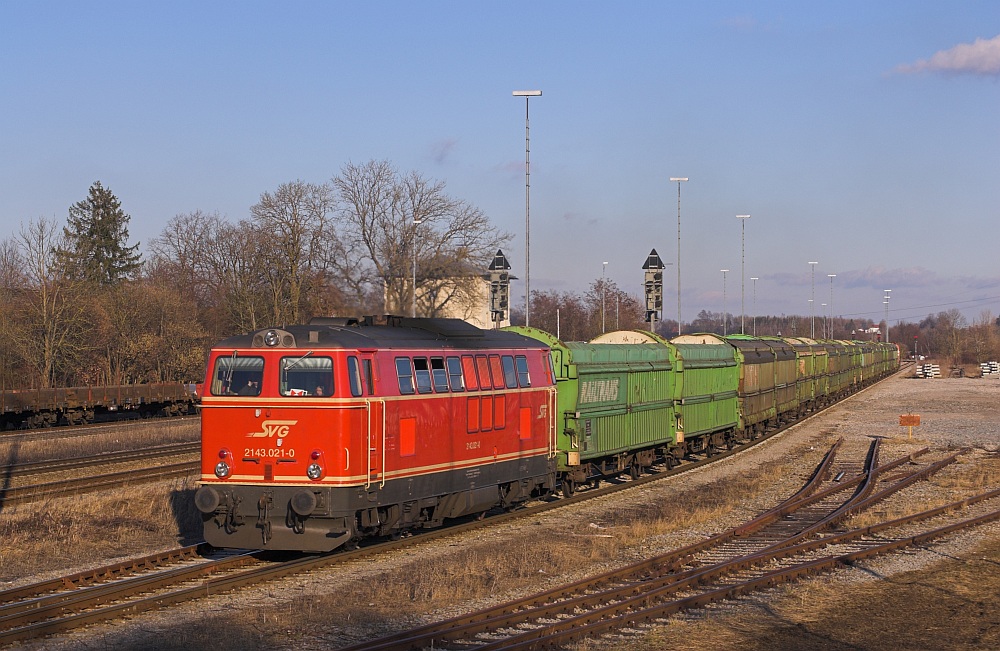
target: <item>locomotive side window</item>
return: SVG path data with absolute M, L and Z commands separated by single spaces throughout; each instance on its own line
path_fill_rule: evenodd
M 494 414 L 493 419 L 494 429 L 506 429 L 506 394 L 499 394 L 494 397 Z
M 464 385 L 463 381 L 461 360 L 457 357 L 449 357 L 446 359 L 447 367 L 448 377 L 452 391 L 464 391 Z
M 481 398 L 481 405 L 480 428 L 481 430 L 485 431 L 493 429 L 493 409 L 494 401 L 493 396 L 487 395 Z
M 519 387 L 526 388 L 531 386 L 527 362 L 525 356 L 516 356 L 515 358 Z
M 395 361 L 400 393 L 406 395 L 415 393 L 413 378 L 413 373 L 410 358 L 398 357 Z
M 483 355 L 477 355 L 475 359 L 478 372 L 481 390 L 490 390 L 492 387 L 489 362 L 487 356 Z
M 505 355 L 500 359 L 502 360 L 503 374 L 505 384 L 507 389 L 517 388 L 518 385 L 513 356 Z
M 435 392 L 448 392 L 449 389 L 447 373 L 445 369 L 445 362 L 444 358 L 438 357 L 433 357 L 430 359 L 431 365 L 431 373 Z
M 362 381 L 357 357 L 353 356 L 348 356 L 348 368 L 351 393 L 352 397 L 359 397 L 363 395 Z
M 464 356 L 461 358 L 464 374 L 465 386 L 470 390 L 477 390 L 479 387 L 475 363 L 472 356 Z
M 235 352 L 230 356 L 217 358 L 211 381 L 211 389 L 212 395 L 232 395 L 255 396 L 260 395 L 263 375 L 264 361 L 262 357 L 239 357 Z
M 308 354 L 297 357 L 285 357 L 281 359 L 279 391 L 282 396 L 295 397 L 330 397 L 334 392 L 333 361 L 331 357 L 312 357 Z
M 413 359 L 417 391 L 420 393 L 431 393 L 431 376 L 427 358 L 421 357 L 417 357 Z
M 504 389 L 504 372 L 500 358 L 498 355 L 490 355 L 489 358 L 491 372 L 492 376 L 493 386 L 496 389 Z

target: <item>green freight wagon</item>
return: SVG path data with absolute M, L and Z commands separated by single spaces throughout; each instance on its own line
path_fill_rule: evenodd
M 811 338 L 800 338 L 786 337 L 785 341 L 791 345 L 795 351 L 798 365 L 796 394 L 798 402 L 797 416 L 800 417 L 815 409 L 825 396 L 828 390 L 827 373 L 827 350 Z
M 676 351 L 670 344 L 645 342 L 636 343 L 564 342 L 545 332 L 532 328 L 512 327 L 507 329 L 541 341 L 550 347 L 557 386 L 557 466 L 564 493 L 572 493 L 579 484 L 628 471 L 635 477 L 644 469 L 669 455 L 676 442 L 675 402 L 679 400 Z
M 723 339 L 736 348 L 740 365 L 740 381 L 738 390 L 740 403 L 740 425 L 744 438 L 755 439 L 764 433 L 769 426 L 778 426 L 780 413 L 794 407 L 795 395 L 794 381 L 795 375 L 795 355 L 793 349 L 783 341 L 770 341 L 746 335 L 730 335 Z
M 849 379 L 849 392 L 853 393 L 859 390 L 862 386 L 862 377 L 861 373 L 863 365 L 863 355 L 861 346 L 863 342 L 857 341 L 843 341 L 846 347 L 846 351 L 850 361 L 847 372 Z
M 776 425 L 793 420 L 798 410 L 797 384 L 798 376 L 798 360 L 793 346 L 781 337 L 769 336 L 759 338 L 771 347 L 775 354 L 776 364 L 775 396 L 777 405 L 778 423 L 768 423 L 768 426 Z
M 716 343 L 712 342 L 713 335 L 694 335 L 676 336 L 671 342 L 676 347 L 680 360 L 681 389 L 680 418 L 678 425 L 678 445 L 683 441 L 685 454 L 701 452 L 711 455 L 714 450 L 723 446 L 730 447 L 734 445 L 739 424 L 739 408 L 738 393 L 740 374 L 736 348 L 715 338 Z
M 835 340 L 822 342 L 827 351 L 828 362 L 829 388 L 828 395 L 831 402 L 840 400 L 851 392 L 851 357 L 849 351 L 849 344 L 843 341 Z

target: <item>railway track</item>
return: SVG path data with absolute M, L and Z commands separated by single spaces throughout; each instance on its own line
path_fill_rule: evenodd
M 112 433 L 142 423 L 156 423 L 162 426 L 169 426 L 184 425 L 200 419 L 199 415 L 186 415 L 171 417 L 159 417 L 155 419 L 132 418 L 119 421 L 81 425 L 19 430 L 0 430 L 0 443 L 13 443 L 43 440 L 56 440 L 91 436 L 106 433 Z
M 827 571 L 867 558 L 923 543 L 961 529 L 1000 519 L 996 498 L 1000 496 L 1000 489 L 900 519 L 831 534 L 828 529 L 955 461 L 960 452 L 916 470 L 887 477 L 886 472 L 912 461 L 910 456 L 879 467 L 875 447 L 863 472 L 846 479 L 839 470 L 823 483 L 816 480 L 834 466 L 826 459 L 814 478 L 795 495 L 756 519 L 706 540 L 633 565 L 501 605 L 349 647 L 350 651 L 383 651 L 424 648 L 447 649 L 535 649 L 556 647 L 589 637 L 614 634 L 656 623 L 675 613 Z M 956 522 L 953 514 L 963 508 L 978 509 L 971 518 Z M 936 519 L 950 521 L 920 528 L 919 523 Z M 857 489 L 845 499 L 836 498 L 850 488 Z
M 158 464 L 161 460 L 200 454 L 200 442 L 173 444 L 144 449 L 7 465 L 0 468 L 0 472 L 4 485 L 0 489 L 0 505 L 7 506 L 27 503 L 45 498 L 93 491 L 187 475 L 196 472 L 201 465 L 197 459 Z M 97 472 L 95 470 L 122 464 L 140 466 L 136 468 L 109 472 Z M 56 478 L 37 483 L 23 483 L 40 477 L 71 474 L 80 476 Z

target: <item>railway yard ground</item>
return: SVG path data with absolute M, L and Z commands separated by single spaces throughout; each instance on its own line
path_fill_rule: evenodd
M 405 628 L 489 606 L 622 566 L 696 541 L 749 520 L 796 492 L 835 440 L 844 438 L 840 454 L 862 457 L 874 437 L 882 440 L 881 458 L 887 462 L 928 446 L 934 453 L 969 448 L 959 461 L 876 509 L 883 516 L 928 508 L 1000 486 L 1000 378 L 910 379 L 904 372 L 745 452 L 705 467 L 610 496 L 431 542 L 420 542 L 369 558 L 47 638 L 20 643 L 26 649 L 325 649 L 349 646 Z M 664 624 L 573 645 L 573 649 L 809 649 L 1000 649 L 1000 524 L 992 523 L 906 551 L 668 618 Z M 187 505 L 196 486 L 194 477 L 2 508 L 0 517 L 0 590 L 198 541 L 200 520 Z M 921 415 L 911 440 L 898 423 L 903 414 Z

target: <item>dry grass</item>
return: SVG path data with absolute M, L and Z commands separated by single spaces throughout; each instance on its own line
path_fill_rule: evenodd
M 24 582 L 28 573 L 36 574 L 100 566 L 104 559 L 136 555 L 198 542 L 201 538 L 201 519 L 193 504 L 193 493 L 197 485 L 193 478 L 136 486 L 67 498 L 53 499 L 6 509 L 0 515 L 0 581 Z

